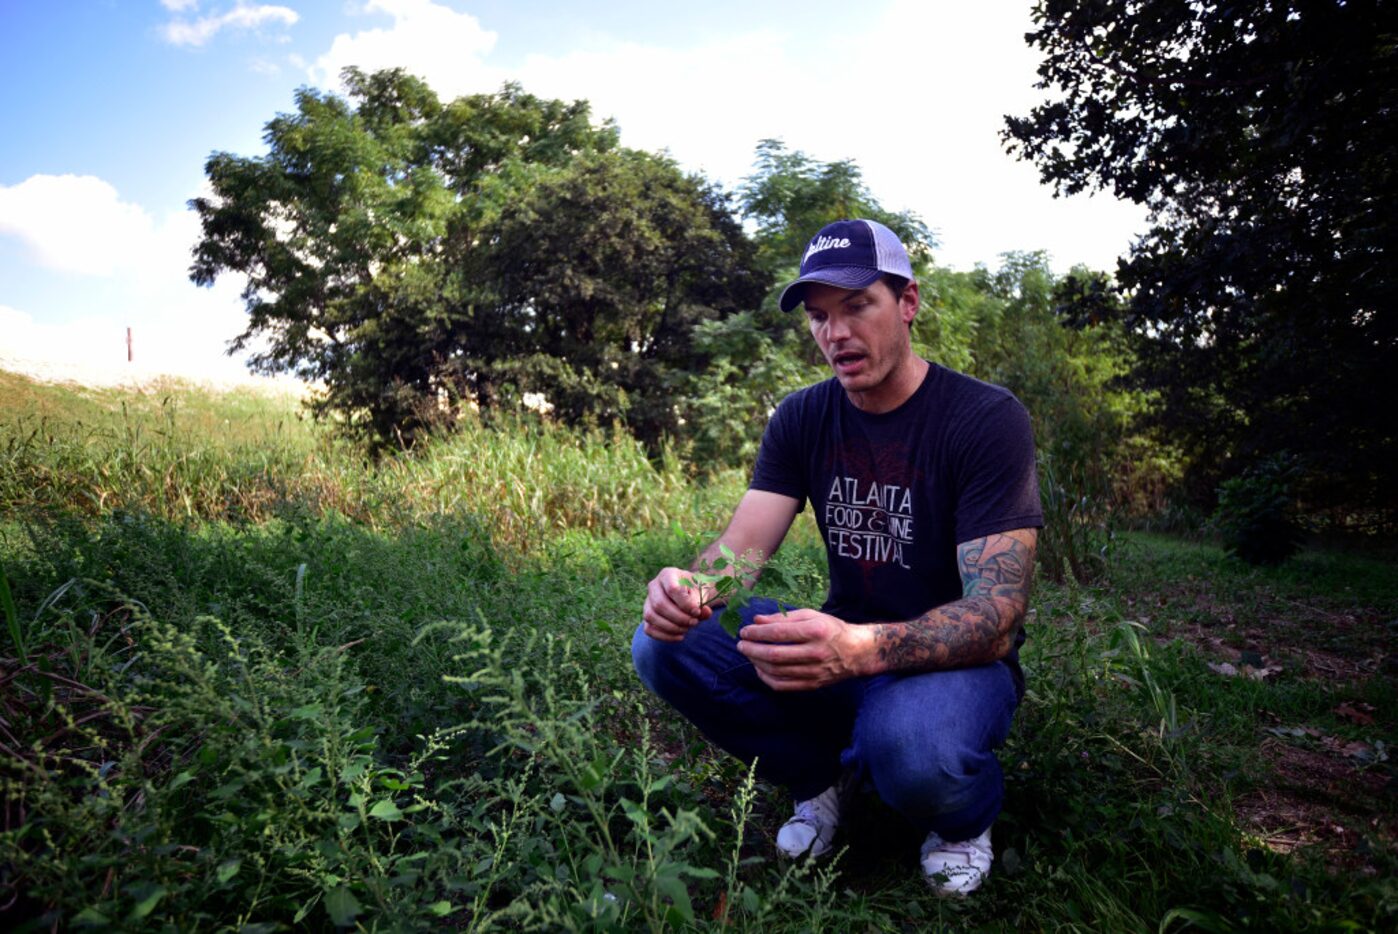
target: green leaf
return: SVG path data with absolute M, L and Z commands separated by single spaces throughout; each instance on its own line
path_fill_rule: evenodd
M 591 791 L 604 783 L 610 771 L 611 761 L 605 754 L 599 753 L 585 768 L 579 779 L 579 784 L 582 790 Z
M 346 927 L 352 925 L 355 919 L 362 911 L 362 907 L 350 890 L 348 886 L 340 886 L 327 892 L 324 901 L 326 909 L 333 923 L 338 927 Z
M 1016 848 L 1010 848 L 1005 850 L 1001 857 L 1001 861 L 1002 867 L 1007 875 L 1012 877 L 1018 875 L 1022 867 L 1022 860 Z
M 128 916 L 128 920 L 141 920 L 151 913 L 159 902 L 167 893 L 167 888 L 157 885 L 146 889 L 143 897 L 139 897 Z
M 167 787 L 168 791 L 176 790 L 189 782 L 194 778 L 196 773 L 187 770 L 182 772 L 175 776 L 171 781 Z
M 740 899 L 743 907 L 748 913 L 756 915 L 760 910 L 761 904 L 760 899 L 756 892 L 750 887 L 744 886 L 741 891 Z
M 17 657 L 21 667 L 28 665 L 25 642 L 19 621 L 18 615 L 4 567 L 0 564 L 0 607 L 3 611 L 8 629 L 15 646 Z
M 453 904 L 449 901 L 443 900 L 432 903 L 428 907 L 428 911 L 438 917 L 443 917 L 449 914 L 453 911 Z
M 95 908 L 89 907 L 79 912 L 73 919 L 72 923 L 76 926 L 108 927 L 111 923 L 110 919 Z
M 633 867 L 629 866 L 608 866 L 603 871 L 603 875 L 609 878 L 622 883 L 629 883 L 635 876 L 635 871 Z
M 219 883 L 226 883 L 239 873 L 241 863 L 240 859 L 230 859 L 220 864 L 216 871 L 216 878 Z
M 395 803 L 390 799 L 384 799 L 377 802 L 369 811 L 369 816 L 382 820 L 389 821 L 398 820 L 402 818 L 402 813 Z
M 656 875 L 654 882 L 655 887 L 659 893 L 670 899 L 675 908 L 686 921 L 691 921 L 695 918 L 687 887 L 678 875 Z
M 370 759 L 368 756 L 358 755 L 342 769 L 340 776 L 341 782 L 348 784 L 353 782 L 363 774 L 370 764 Z
M 556 814 L 562 811 L 566 805 L 566 800 L 561 793 L 555 793 L 550 802 L 550 807 Z
M 620 802 L 622 808 L 628 818 L 639 827 L 644 828 L 648 827 L 650 823 L 650 814 L 636 803 L 627 798 L 622 798 Z
M 218 787 L 211 792 L 211 796 L 216 799 L 225 800 L 233 797 L 239 794 L 242 790 L 245 784 L 242 779 L 235 779 Z

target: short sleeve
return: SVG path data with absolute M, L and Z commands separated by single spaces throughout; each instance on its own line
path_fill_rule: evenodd
M 749 488 L 784 495 L 797 500 L 803 509 L 809 492 L 803 453 L 798 442 L 800 435 L 798 400 L 792 396 L 781 402 L 766 426 Z
M 1037 479 L 1035 449 L 1031 422 L 1023 404 L 1007 393 L 984 408 L 981 417 L 965 420 L 968 430 L 960 435 L 957 478 L 959 491 L 955 516 L 955 539 L 958 544 L 1013 529 L 1042 527 L 1043 519 Z

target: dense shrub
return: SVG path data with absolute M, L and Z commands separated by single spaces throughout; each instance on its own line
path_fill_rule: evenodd
M 1219 488 L 1219 502 L 1212 521 L 1226 550 L 1251 565 L 1276 565 L 1286 560 L 1299 549 L 1303 531 L 1297 512 L 1292 486 L 1297 476 L 1295 465 L 1283 454 L 1266 459 L 1241 475 L 1226 481 Z

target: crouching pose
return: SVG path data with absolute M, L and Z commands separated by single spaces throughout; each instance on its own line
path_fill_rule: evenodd
M 777 845 L 789 857 L 830 851 L 841 819 L 841 787 L 871 786 L 888 806 L 927 831 L 919 857 L 923 873 L 939 894 L 966 894 L 981 886 L 992 864 L 990 829 L 1002 806 L 1004 780 L 993 750 L 1003 742 L 1025 685 L 1017 659 L 1041 514 L 1030 425 L 1024 408 L 1009 392 L 928 362 L 912 351 L 910 329 L 920 302 L 908 255 L 892 230 L 869 220 L 830 223 L 811 240 L 797 278 L 781 295 L 783 311 L 803 304 L 807 325 L 835 376 L 783 399 L 766 428 L 752 480 L 723 534 L 699 558 L 695 566 L 718 557 L 721 545 L 758 560 L 774 554 L 798 513 L 809 501 L 827 549 L 831 591 L 820 610 L 753 600 L 742 611 L 737 640 L 725 631 L 708 585 L 692 586 L 688 571 L 666 567 L 650 582 L 632 652 L 640 679 L 720 747 L 747 762 L 756 759 L 761 777 L 786 787 L 797 801 L 794 815 L 778 832 Z

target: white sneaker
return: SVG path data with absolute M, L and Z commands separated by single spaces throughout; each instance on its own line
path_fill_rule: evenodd
M 989 828 L 979 836 L 971 840 L 959 842 L 947 842 L 934 832 L 930 832 L 921 847 L 920 861 L 924 874 L 938 895 L 961 896 L 967 895 L 979 888 L 989 873 L 993 858 Z
M 836 786 L 832 786 L 814 798 L 797 802 L 794 816 L 781 827 L 777 835 L 777 847 L 785 855 L 792 858 L 808 855 L 812 857 L 822 856 L 831 849 L 835 833 L 839 823 L 839 800 Z

